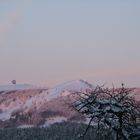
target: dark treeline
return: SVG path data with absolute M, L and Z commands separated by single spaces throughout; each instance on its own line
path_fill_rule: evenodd
M 0 140 L 98 140 L 97 135 L 96 129 L 93 127 L 90 128 L 86 136 L 84 137 L 79 137 L 79 135 L 83 133 L 85 130 L 87 126 L 87 125 L 82 124 L 70 123 L 64 123 L 66 122 L 59 124 L 55 124 L 50 127 L 46 128 L 28 128 L 20 129 L 22 128 L 12 129 L 1 129 L 0 132 Z M 104 140 L 104 135 L 102 135 L 106 132 L 104 130 L 100 135 L 100 140 Z M 112 139 L 110 135 L 110 139 L 107 140 L 110 140 Z

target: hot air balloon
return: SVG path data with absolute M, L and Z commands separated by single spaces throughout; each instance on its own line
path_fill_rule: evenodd
M 15 85 L 16 84 L 16 80 L 12 80 L 11 83 Z

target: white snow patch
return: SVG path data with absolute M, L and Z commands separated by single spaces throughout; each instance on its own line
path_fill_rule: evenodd
M 52 117 L 47 119 L 44 125 L 41 126 L 44 127 L 48 127 L 53 124 L 57 123 L 61 123 L 67 121 L 67 118 L 66 117 L 58 116 L 56 117 Z
M 33 128 L 35 126 L 33 125 L 21 125 L 16 128 Z
M 3 104 L 0 106 L 0 108 L 2 111 L 0 114 L 0 120 L 5 121 L 10 119 L 13 112 L 18 111 L 16 110 L 21 110 L 22 108 L 23 102 L 20 102 L 18 99 L 17 102 L 12 102 L 7 106 Z

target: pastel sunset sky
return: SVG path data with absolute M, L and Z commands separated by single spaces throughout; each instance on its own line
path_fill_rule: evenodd
M 4 84 L 8 84 L 11 80 L 16 79 L 18 83 L 28 83 L 38 85 L 44 85 L 51 86 L 68 81 L 78 79 L 83 79 L 95 84 L 113 83 L 118 86 L 123 82 L 128 86 L 135 86 L 140 87 L 140 0 L 0 0 L 0 85 Z

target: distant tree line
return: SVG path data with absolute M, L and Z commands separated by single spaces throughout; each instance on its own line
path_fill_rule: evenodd
M 53 126 L 46 128 L 23 128 L 5 129 L 0 129 L 0 140 L 80 140 L 78 136 L 80 134 L 78 133 L 83 133 L 87 126 L 87 125 L 75 123 L 63 122 L 63 123 L 51 125 Z M 94 127 L 91 127 L 87 133 L 87 134 L 84 138 L 84 140 L 97 140 L 96 135 L 96 131 Z M 103 136 L 102 134 L 101 139 L 103 140 Z M 112 140 L 111 138 L 107 140 Z

